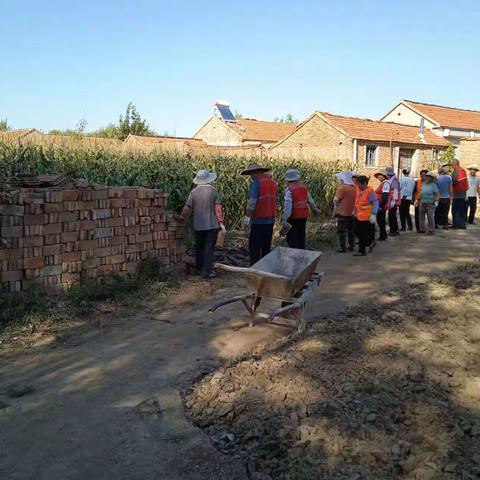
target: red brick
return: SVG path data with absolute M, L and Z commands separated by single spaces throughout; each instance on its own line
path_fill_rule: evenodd
M 112 218 L 106 219 L 106 226 L 109 227 L 123 226 L 124 222 L 123 218 L 121 217 L 114 217 L 116 218 Z
M 61 234 L 61 241 L 64 242 L 73 242 L 77 240 L 78 238 L 78 232 L 65 232 Z
M 78 241 L 77 245 L 79 250 L 81 251 L 88 250 L 92 250 L 96 248 L 97 247 L 97 243 L 96 240 L 84 240 L 82 241 Z
M 44 225 L 43 230 L 44 235 L 62 233 L 62 224 L 60 223 L 56 223 L 52 224 L 48 224 Z
M 78 192 L 73 190 L 64 190 L 63 193 L 63 197 L 65 201 L 76 201 L 78 198 Z
M 36 269 L 44 267 L 45 263 L 43 257 L 35 257 L 33 258 L 28 258 L 23 260 L 23 268 L 28 269 Z
M 125 204 L 125 199 L 121 198 L 112 198 L 110 201 L 111 208 L 124 208 L 126 203 Z
M 75 262 L 81 261 L 81 252 L 79 251 L 74 251 L 76 252 L 64 253 L 61 255 L 61 259 L 62 263 L 66 263 Z
M 24 247 L 34 247 L 43 246 L 44 240 L 42 236 L 37 236 L 35 237 L 26 237 L 22 240 L 24 240 Z
M 13 226 L 11 227 L 1 227 L 0 232 L 1 237 L 6 238 L 18 238 L 23 236 L 23 227 L 21 226 Z
M 43 254 L 44 256 L 59 255 L 61 252 L 61 245 L 59 244 L 53 244 L 55 245 L 44 246 L 43 249 Z
M 0 260 L 8 260 L 21 259 L 23 256 L 23 249 L 0 249 Z
M 92 230 L 96 228 L 96 222 L 92 220 L 81 220 L 79 223 L 79 229 L 82 230 Z
M 136 225 L 132 225 L 132 226 L 125 227 L 125 234 L 127 235 L 131 235 L 140 233 L 140 226 Z
M 46 220 L 45 215 L 39 214 L 41 215 L 25 215 L 24 218 L 24 225 L 28 226 L 33 225 L 42 225 L 44 224 Z
M 152 233 L 145 233 L 147 234 L 143 234 L 137 235 L 137 242 L 145 242 L 152 241 L 153 239 Z
M 92 192 L 93 194 L 92 198 L 94 199 L 92 200 L 104 200 L 108 198 L 108 191 L 107 189 L 103 189 L 101 190 L 96 190 Z
M 78 206 L 79 210 L 93 210 L 95 207 L 95 205 L 94 201 L 80 201 L 79 203 L 78 201 Z
M 58 221 L 62 223 L 65 222 L 73 222 L 78 220 L 79 216 L 79 212 L 77 211 L 75 212 L 69 212 L 59 213 L 58 217 Z
M 123 189 L 122 192 L 122 198 L 127 199 L 136 199 L 138 195 L 136 189 Z
M 61 203 L 46 203 L 44 209 L 45 207 L 45 213 L 56 213 L 63 212 L 64 210 L 64 205 Z

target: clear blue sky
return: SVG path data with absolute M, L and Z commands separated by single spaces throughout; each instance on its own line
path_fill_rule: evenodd
M 226 99 L 245 116 L 268 120 L 290 113 L 301 121 L 316 109 L 348 115 L 377 118 L 402 98 L 480 110 L 480 0 L 423 0 L 263 1 L 244 0 L 237 2 L 226 1 L 66 0 L 0 0 L 0 118 L 7 118 L 14 128 L 35 127 L 45 130 L 56 128 L 73 128 L 81 117 L 88 121 L 88 129 L 94 129 L 116 120 L 130 100 L 156 131 L 189 136 L 211 115 L 213 99 Z

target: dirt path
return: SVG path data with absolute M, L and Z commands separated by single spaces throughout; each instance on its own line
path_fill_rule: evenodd
M 293 331 L 285 326 L 261 324 L 252 329 L 246 328 L 238 306 L 227 307 L 209 317 L 206 308 L 216 299 L 225 298 L 234 290 L 221 279 L 212 298 L 201 282 L 195 286 L 195 296 L 200 299 L 191 306 L 184 306 L 159 314 L 140 312 L 127 316 L 111 315 L 103 319 L 101 328 L 35 349 L 27 354 L 0 357 L 0 478 L 5 479 L 60 480 L 79 479 L 247 479 L 242 459 L 220 454 L 210 443 L 206 436 L 185 418 L 179 390 L 190 384 L 192 380 L 224 362 L 287 336 Z M 310 318 L 317 320 L 374 295 L 381 289 L 398 289 L 399 282 L 416 282 L 434 269 L 446 270 L 471 260 L 480 252 L 480 232 L 477 227 L 465 231 L 440 232 L 436 238 L 407 234 L 380 245 L 371 257 L 353 259 L 350 255 L 326 254 L 322 261 L 325 281 L 311 305 Z M 32 387 L 32 392 L 21 392 L 24 387 Z

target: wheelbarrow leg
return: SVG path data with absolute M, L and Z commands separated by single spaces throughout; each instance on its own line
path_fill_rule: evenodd
M 305 331 L 306 326 L 305 315 L 305 304 L 303 304 L 300 308 L 298 314 L 298 330 L 297 330 L 299 334 L 303 334 Z

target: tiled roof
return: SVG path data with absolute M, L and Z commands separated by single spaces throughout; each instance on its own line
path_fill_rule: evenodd
M 445 139 L 424 128 L 424 142 L 419 136 L 419 128 L 395 123 L 335 115 L 325 112 L 317 112 L 317 114 L 325 119 L 332 125 L 346 133 L 349 136 L 361 140 L 390 142 L 419 145 L 423 144 L 433 146 L 445 147 L 449 144 Z
M 34 128 L 29 128 L 31 129 L 23 129 L 4 131 L 0 132 L 2 136 L 12 139 L 19 139 L 24 137 L 32 133 L 36 132 L 40 134 L 42 134 L 43 133 L 39 131 Z
M 245 141 L 272 142 L 277 142 L 291 133 L 297 127 L 295 125 L 277 122 L 264 121 L 246 118 L 241 118 L 235 123 L 225 122 Z
M 147 136 L 129 135 L 125 141 L 126 142 L 132 142 L 139 143 L 145 145 L 154 145 L 170 143 L 181 143 L 194 144 L 199 146 L 206 145 L 203 140 L 189 137 L 158 136 L 150 137 L 152 136 Z
M 403 100 L 403 103 L 437 123 L 442 127 L 457 129 L 474 130 L 480 131 L 480 111 L 461 109 L 429 104 L 407 100 Z

